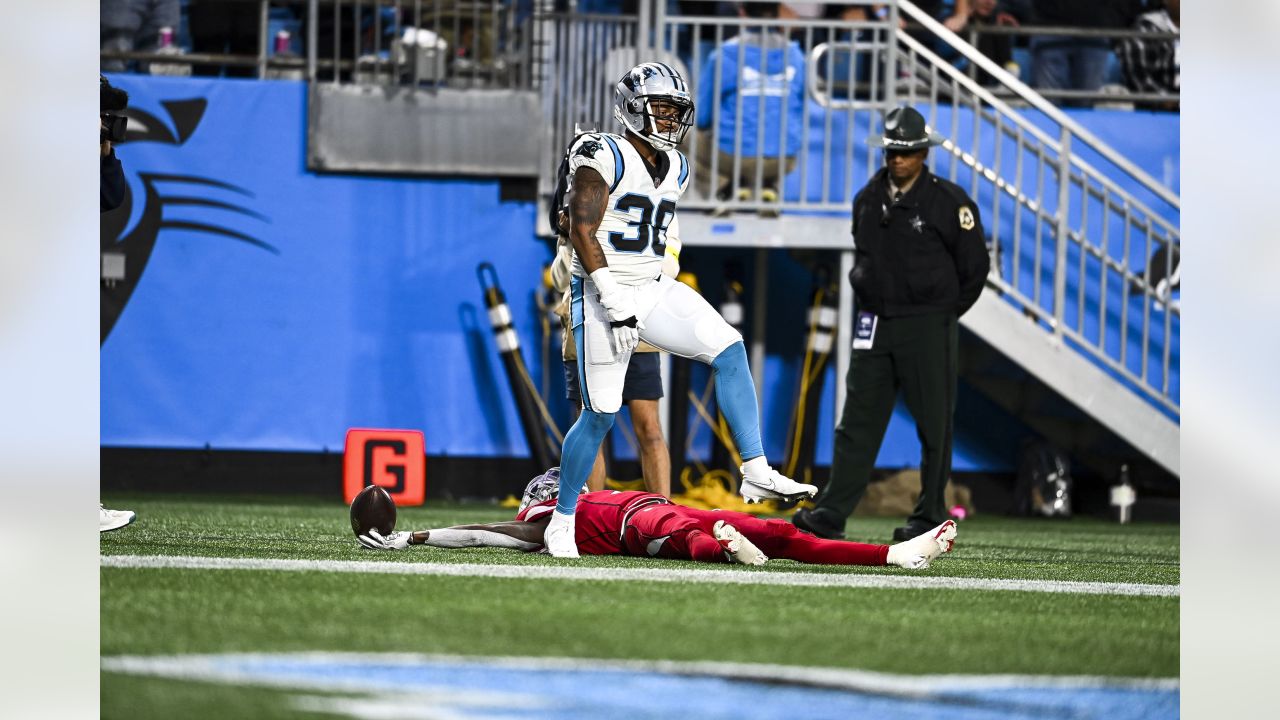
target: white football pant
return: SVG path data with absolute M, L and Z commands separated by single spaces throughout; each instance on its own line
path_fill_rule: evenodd
M 633 294 L 638 318 L 643 325 L 639 333 L 640 339 L 672 354 L 709 364 L 724 350 L 743 338 L 701 295 L 686 285 L 662 274 L 653 282 L 638 286 L 620 285 L 620 291 Z M 621 407 L 623 386 L 631 353 L 615 353 L 613 345 L 611 325 L 606 311 L 600 303 L 593 282 L 575 276 L 572 281 L 572 300 L 571 311 L 574 339 L 577 344 L 580 382 L 586 387 L 580 388 L 584 407 L 597 413 L 616 413 Z

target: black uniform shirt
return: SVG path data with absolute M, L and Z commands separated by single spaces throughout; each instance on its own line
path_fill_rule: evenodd
M 113 149 L 108 155 L 100 158 L 100 211 L 105 212 L 116 209 L 122 204 L 127 188 L 127 184 L 120 161 L 116 157 Z
M 853 205 L 853 233 L 855 245 L 855 265 L 849 277 L 855 291 L 858 309 L 889 317 L 948 311 L 961 315 L 979 298 L 989 267 L 989 260 L 978 210 L 963 189 L 953 183 L 932 175 L 926 167 L 905 195 L 897 202 L 890 200 L 887 169 L 881 169 L 855 197 Z

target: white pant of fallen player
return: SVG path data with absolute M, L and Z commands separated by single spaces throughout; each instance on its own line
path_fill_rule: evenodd
M 575 559 L 579 558 L 575 537 L 575 516 L 563 514 L 555 510 L 544 532 L 544 544 L 547 551 L 552 557 Z
M 115 530 L 127 526 L 135 520 L 136 515 L 133 511 L 127 510 L 113 510 L 107 509 L 100 504 L 100 532 L 105 532 Z
M 742 479 L 739 492 L 748 504 L 770 499 L 798 500 L 806 497 L 813 498 L 817 492 L 816 486 L 797 482 L 779 473 L 767 463 L 764 457 L 760 456 L 747 461 L 740 468 Z

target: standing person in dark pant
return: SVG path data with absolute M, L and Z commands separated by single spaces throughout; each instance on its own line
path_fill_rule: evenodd
M 942 142 L 916 110 L 902 106 L 887 113 L 884 136 L 871 139 L 872 145 L 886 148 L 886 164 L 855 197 L 853 207 L 855 266 L 849 277 L 855 293 L 854 340 L 842 418 L 835 432 L 835 447 L 829 483 L 817 497 L 815 509 L 796 512 L 794 525 L 823 538 L 842 538 L 845 521 L 863 496 L 899 391 L 903 392 L 922 446 L 920 499 L 905 526 L 894 530 L 895 541 L 918 536 L 948 519 L 943 497 L 951 468 L 953 418 L 957 383 L 958 318 L 977 301 L 990 266 L 977 208 L 961 187 L 931 174 L 924 164 L 930 147 Z

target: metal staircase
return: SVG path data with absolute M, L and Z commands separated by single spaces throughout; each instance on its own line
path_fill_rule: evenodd
M 773 23 L 804 49 L 807 63 L 802 151 L 775 207 L 760 202 L 760 187 L 733 187 L 728 200 L 712 196 L 696 176 L 680 210 L 684 244 L 754 247 L 761 265 L 768 247 L 823 249 L 840 252 L 843 275 L 852 267 L 848 214 L 853 195 L 880 165 L 879 153 L 865 144 L 887 109 L 904 102 L 915 106 L 948 141 L 930 155 L 930 170 L 965 187 L 977 204 L 990 239 L 993 271 L 984 296 L 961 321 L 974 337 L 965 347 L 964 378 L 1037 431 L 1106 472 L 1138 452 L 1163 473 L 1179 475 L 1179 310 L 1177 294 L 1180 198 L 1034 91 L 905 0 L 878 17 L 868 11 L 865 21 L 791 20 Z M 742 29 L 768 30 L 758 19 L 667 16 L 663 3 L 642 3 L 639 17 L 548 15 L 544 107 L 554 155 L 564 147 L 575 124 L 610 129 L 611 80 L 600 73 L 624 57 L 674 56 L 690 69 L 695 87 L 709 51 Z M 996 87 L 983 87 L 899 26 L 899 15 L 926 29 L 932 40 L 995 78 Z M 691 134 L 684 152 L 693 159 L 700 143 L 717 141 L 717 136 Z M 548 156 L 541 188 L 545 197 L 555 158 Z M 850 316 L 850 292 L 841 297 L 841 317 Z M 842 325 L 838 348 L 850 347 L 847 324 Z M 836 368 L 842 378 L 848 358 L 842 353 Z M 782 211 L 776 218 L 762 215 L 770 207 Z

